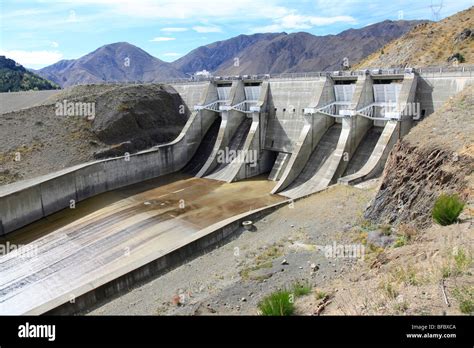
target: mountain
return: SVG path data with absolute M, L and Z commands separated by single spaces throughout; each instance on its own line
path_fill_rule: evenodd
M 58 89 L 59 86 L 29 71 L 11 59 L 9 59 L 4 56 L 0 56 L 0 92 L 11 92 L 33 90 L 45 90 Z
M 474 6 L 468 9 L 457 13 L 438 22 L 434 22 L 422 24 L 415 27 L 409 32 L 398 39 L 388 44 L 362 61 L 357 67 L 364 68 L 371 66 L 390 67 L 402 67 L 407 66 L 414 67 L 452 64 L 455 57 L 459 63 L 466 63 L 470 64 L 474 63 Z
M 123 42 L 106 45 L 76 60 L 63 60 L 37 71 L 38 74 L 65 87 L 72 85 L 113 81 L 119 82 L 132 81 L 157 82 L 172 78 L 184 77 L 202 70 L 206 70 L 218 75 L 320 71 L 327 70 L 339 70 L 344 58 L 348 59 L 349 64 L 354 64 L 385 45 L 392 40 L 398 38 L 423 21 L 392 21 L 388 20 L 358 29 L 350 29 L 335 35 L 317 36 L 303 32 L 289 34 L 285 33 L 270 33 L 247 35 L 242 35 L 226 40 L 199 47 L 183 57 L 171 63 L 164 62 L 150 55 L 141 49 L 128 43 Z M 127 57 L 130 63 L 127 67 Z
M 119 82 L 130 81 L 155 82 L 165 79 L 184 77 L 186 75 L 172 67 L 169 63 L 164 62 L 152 56 L 143 50 L 135 46 L 125 42 L 120 42 L 103 46 L 92 52 L 76 60 L 63 60 L 37 71 L 39 75 L 52 80 L 64 87 L 80 84 L 97 83 L 115 81 Z
M 211 71 L 218 75 L 296 72 L 303 72 L 341 69 L 343 58 L 347 57 L 350 65 L 356 63 L 394 39 L 398 38 L 417 25 L 426 21 L 393 21 L 387 20 L 359 29 L 349 29 L 336 35 L 316 36 L 305 32 L 291 33 L 242 35 L 195 49 L 185 56 L 172 63 L 175 68 L 187 73 L 205 70 Z
M 211 44 L 197 48 L 192 51 L 188 54 L 177 60 L 172 63 L 175 68 L 185 73 L 196 73 L 194 72 L 205 70 L 213 72 L 219 69 L 219 68 L 223 63 L 228 62 L 234 63 L 234 58 L 238 56 L 243 51 L 250 47 L 254 47 L 264 43 L 264 45 L 279 37 L 287 36 L 287 33 L 268 33 L 266 34 L 242 35 L 226 40 L 215 42 Z

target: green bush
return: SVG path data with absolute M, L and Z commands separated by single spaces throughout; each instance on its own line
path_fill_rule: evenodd
M 474 314 L 474 288 L 463 287 L 461 288 L 455 288 L 453 291 L 453 296 L 458 300 L 459 304 L 459 308 L 462 313 L 467 314 Z
M 304 283 L 300 283 L 298 282 L 294 284 L 293 289 L 293 293 L 295 297 L 303 296 L 309 294 L 311 291 L 312 287 L 308 282 Z
M 289 291 L 285 290 L 281 290 L 273 293 L 266 297 L 259 303 L 258 307 L 262 315 L 267 316 L 289 316 L 293 314 L 295 309 L 294 304 L 294 295 Z
M 435 203 L 432 213 L 433 219 L 439 224 L 443 226 L 450 225 L 456 222 L 458 218 L 464 207 L 464 204 L 457 195 L 447 195 L 443 194 L 438 197 Z

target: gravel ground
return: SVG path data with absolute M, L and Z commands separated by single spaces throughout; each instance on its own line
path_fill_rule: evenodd
M 0 185 L 9 183 L 42 175 L 81 163 L 91 161 L 94 152 L 104 147 L 91 130 L 90 121 L 83 117 L 66 117 L 56 116 L 54 105 L 45 105 L 0 115 Z
M 290 287 L 297 282 L 310 284 L 315 287 L 320 287 L 335 278 L 341 277 L 357 263 L 357 259 L 343 258 L 327 258 L 318 247 L 340 243 L 354 243 L 344 235 L 354 226 L 358 224 L 364 209 L 375 192 L 374 188 L 364 189 L 336 185 L 325 191 L 294 203 L 294 207 L 285 207 L 256 222 L 254 231 L 238 230 L 233 239 L 210 252 L 196 258 L 153 280 L 138 286 L 127 293 L 89 311 L 90 315 L 168 315 L 257 314 L 257 303 L 266 295 L 279 288 Z

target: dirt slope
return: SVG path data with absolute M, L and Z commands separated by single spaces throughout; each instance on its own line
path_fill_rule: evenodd
M 356 65 L 353 69 L 363 69 L 373 67 L 416 67 L 437 66 L 453 64 L 453 59 L 456 54 L 460 54 L 464 59 L 464 64 L 474 64 L 474 7 L 471 7 L 464 11 L 457 13 L 438 22 L 427 23 L 418 25 L 402 37 L 391 42 Z M 459 63 L 462 63 L 460 56 L 457 56 Z
M 0 115 L 0 186 L 9 183 L 42 175 L 91 160 L 122 155 L 126 152 L 132 153 L 155 145 L 171 141 L 178 135 L 185 123 L 188 115 L 179 112 L 179 106 L 183 103 L 178 93 L 170 87 L 161 85 L 87 85 L 64 90 L 47 99 L 42 105 Z M 58 103 L 64 105 L 64 103 L 94 103 L 95 117 L 90 119 L 84 115 L 57 115 Z

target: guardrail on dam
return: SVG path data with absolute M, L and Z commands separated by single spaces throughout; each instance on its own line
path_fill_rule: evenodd
M 137 281 L 168 268 L 174 263 L 229 235 L 245 217 L 305 196 L 323 189 L 337 182 L 352 184 L 369 179 L 379 174 L 392 147 L 418 120 L 429 115 L 472 80 L 471 70 L 415 72 L 402 70 L 284 76 L 259 78 L 247 77 L 172 84 L 191 111 L 189 119 L 179 136 L 173 142 L 131 155 L 86 163 L 41 177 L 0 187 L 0 232 L 4 235 L 68 207 L 71 200 L 77 202 L 133 184 L 145 186 L 138 194 L 119 201 L 72 222 L 35 241 L 39 253 L 38 257 L 21 259 L 11 254 L 1 257 L 0 313 L 44 313 L 59 307 L 59 312 L 71 312 L 115 293 Z M 147 180 L 172 174 L 179 177 L 178 172 L 191 173 L 195 178 L 168 185 L 141 183 Z M 219 185 L 227 185 L 219 193 L 226 199 L 240 199 L 240 210 L 221 201 L 210 207 L 209 203 L 217 200 L 213 190 L 218 190 Z M 173 206 L 182 197 L 190 198 L 197 206 L 179 211 Z M 122 248 L 131 244 L 141 251 L 124 260 Z M 244 179 L 263 175 L 269 178 L 259 186 Z M 259 204 L 249 208 L 241 206 L 257 200 L 250 193 L 258 190 Z M 76 307 L 68 302 L 70 292 L 80 297 Z M 226 212 L 221 216 L 215 212 L 221 205 Z M 52 285 L 47 281 L 54 278 L 56 282 Z

